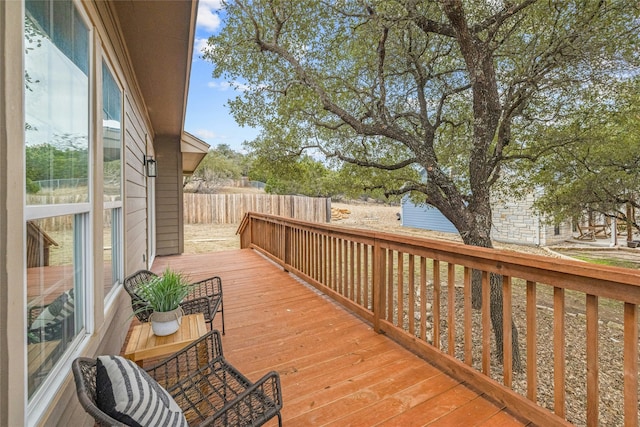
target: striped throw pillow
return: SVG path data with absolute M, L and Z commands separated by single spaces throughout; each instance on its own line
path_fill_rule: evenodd
M 152 378 L 143 370 L 131 361 L 119 356 L 99 356 L 97 360 L 96 385 L 96 404 L 104 412 L 113 418 L 130 426 L 187 426 L 187 422 L 180 408 L 171 396 Z
M 40 337 L 41 341 L 60 339 L 62 332 L 62 322 L 66 320 L 71 319 L 74 314 L 74 290 L 70 289 L 60 295 L 43 310 L 34 320 L 30 326 L 30 332 Z

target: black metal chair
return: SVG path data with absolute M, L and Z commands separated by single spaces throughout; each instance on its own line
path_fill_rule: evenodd
M 269 372 L 254 384 L 224 359 L 219 331 L 213 330 L 195 342 L 156 365 L 145 370 L 151 377 L 172 396 L 185 415 L 189 425 L 208 426 L 260 426 L 277 415 L 280 427 L 282 423 L 281 413 L 282 403 L 281 387 L 278 372 Z M 119 426 L 125 425 L 102 412 L 96 402 L 96 360 L 88 358 L 76 358 L 72 365 L 78 398 L 85 411 L 91 415 L 98 425 Z
M 225 328 L 223 298 L 221 280 L 219 276 L 215 276 L 199 281 L 193 284 L 193 290 L 181 304 L 181 306 L 185 314 L 192 314 L 203 313 L 206 321 L 209 325 L 209 329 L 213 329 L 212 323 L 216 314 L 221 312 L 222 330 L 222 334 L 225 335 Z M 150 314 L 154 311 L 148 305 L 146 301 L 138 293 L 139 288 L 158 275 L 148 270 L 140 270 L 124 278 L 124 287 L 131 298 L 133 311 L 137 318 L 142 322 L 148 322 Z

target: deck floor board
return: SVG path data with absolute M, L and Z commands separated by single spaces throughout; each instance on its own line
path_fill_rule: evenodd
M 526 424 L 484 397 L 384 336 L 374 332 L 370 325 L 313 289 L 305 285 L 254 251 L 246 249 L 205 254 L 157 257 L 152 269 L 160 273 L 168 265 L 177 270 L 186 272 L 193 282 L 216 274 L 221 277 L 223 285 L 226 331 L 223 341 L 224 356 L 251 379 L 255 380 L 272 369 L 280 373 L 283 391 L 283 422 L 285 426 L 318 426 L 322 425 L 345 426 L 502 425 L 517 426 Z M 214 327 L 221 328 L 220 315 L 214 320 Z M 273 419 L 268 425 L 278 425 Z

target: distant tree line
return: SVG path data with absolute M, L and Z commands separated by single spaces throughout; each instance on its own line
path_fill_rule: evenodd
M 366 176 L 359 170 L 351 165 L 321 160 L 310 155 L 282 157 L 276 153 L 271 157 L 251 152 L 245 154 L 235 151 L 224 143 L 210 149 L 208 153 L 190 178 L 189 182 L 206 182 L 209 189 L 224 185 L 228 180 L 236 180 L 247 176 L 250 180 L 266 183 L 265 190 L 268 194 L 291 195 L 303 195 L 313 197 L 371 198 L 388 200 L 380 189 L 367 188 L 368 183 L 375 179 L 375 170 Z

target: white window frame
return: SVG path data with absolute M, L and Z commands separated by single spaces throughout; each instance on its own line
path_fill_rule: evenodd
M 117 226 L 116 233 L 117 239 L 112 239 L 111 245 L 112 269 L 115 261 L 117 274 L 114 281 L 112 289 L 104 297 L 104 311 L 106 312 L 110 306 L 116 292 L 122 284 L 121 280 L 124 279 L 124 205 L 123 201 L 124 197 L 124 171 L 126 164 L 124 157 L 125 152 L 124 141 L 124 136 L 125 132 L 124 125 L 125 122 L 124 89 L 118 78 L 111 63 L 105 55 L 102 55 L 102 60 L 100 61 L 101 69 L 101 74 L 106 66 L 112 78 L 120 90 L 120 110 L 121 114 L 120 129 L 120 146 L 121 150 L 120 155 L 121 164 L 120 171 L 120 201 L 103 201 L 103 211 L 109 208 L 112 212 L 112 229 Z M 102 110 L 104 99 L 104 94 L 101 87 L 100 90 L 101 94 L 100 117 L 102 117 Z M 113 214 L 115 210 L 119 210 L 119 216 L 117 219 Z M 101 137 L 102 141 L 101 149 L 104 149 L 104 141 Z
M 87 107 L 88 123 L 87 133 L 88 137 L 88 165 L 87 169 L 88 177 L 88 202 L 73 204 L 41 205 L 24 205 L 24 221 L 64 215 L 81 215 L 81 228 L 80 233 L 84 250 L 82 254 L 83 273 L 82 320 L 84 327 L 80 329 L 63 354 L 49 373 L 44 381 L 30 399 L 26 396 L 22 397 L 26 410 L 26 426 L 37 426 L 51 403 L 51 399 L 64 384 L 71 369 L 71 363 L 77 357 L 82 355 L 82 351 L 86 346 L 94 329 L 94 292 L 92 284 L 93 270 L 92 256 L 93 240 L 91 230 L 93 222 L 93 214 L 92 209 L 94 170 L 93 165 L 94 151 L 93 144 L 95 108 L 95 69 L 93 59 L 95 54 L 93 41 L 95 37 L 94 29 L 87 14 L 79 0 L 70 0 L 87 30 L 88 82 L 88 103 Z M 23 374 L 25 385 L 24 391 L 27 392 L 28 369 L 26 332 L 25 330 L 24 357 L 25 370 Z M 27 317 L 27 304 L 23 308 L 23 317 Z M 23 257 L 26 278 L 26 252 Z M 26 13 L 26 6 L 22 14 L 23 26 Z

